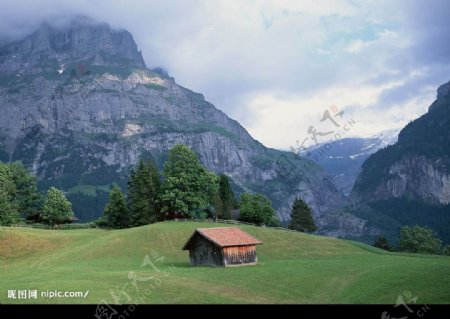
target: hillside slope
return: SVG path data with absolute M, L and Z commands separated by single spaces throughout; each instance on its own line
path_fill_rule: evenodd
M 318 236 L 247 226 L 238 226 L 264 242 L 257 249 L 258 265 L 232 268 L 190 267 L 188 253 L 180 249 L 196 227 L 217 227 L 218 223 L 166 222 L 132 229 L 108 231 L 102 230 L 80 230 L 56 231 L 16 228 L 0 228 L 0 290 L 25 289 L 72 291 L 89 291 L 86 298 L 65 298 L 21 300 L 8 299 L 6 293 L 0 295 L 0 303 L 87 303 L 96 304 L 103 301 L 109 304 L 118 303 L 352 303 L 395 303 L 399 295 L 406 291 L 418 297 L 417 303 L 450 303 L 450 278 L 449 257 L 400 254 L 388 253 L 360 243 Z

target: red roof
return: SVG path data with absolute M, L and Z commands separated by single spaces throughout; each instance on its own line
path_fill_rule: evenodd
M 236 227 L 218 227 L 216 228 L 198 228 L 185 244 L 183 250 L 189 249 L 190 243 L 191 241 L 197 233 L 211 241 L 215 244 L 220 247 L 239 246 L 244 246 L 251 245 L 262 244 L 262 241 L 258 240 L 240 229 Z

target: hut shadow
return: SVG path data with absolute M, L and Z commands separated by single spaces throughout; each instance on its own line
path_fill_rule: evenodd
M 224 269 L 227 267 L 216 265 L 195 265 L 195 266 L 190 264 L 189 262 L 173 262 L 175 263 L 170 263 L 170 265 L 176 268 L 193 268 L 191 269 L 200 268 L 204 268 L 202 267 L 209 268 L 220 268 Z

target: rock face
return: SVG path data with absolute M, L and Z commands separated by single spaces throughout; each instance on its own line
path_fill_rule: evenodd
M 153 158 L 161 169 L 169 149 L 178 143 L 186 144 L 198 153 L 201 160 L 207 168 L 218 173 L 223 172 L 232 178 L 236 189 L 262 192 L 271 198 L 280 218 L 286 222 L 289 218 L 290 207 L 296 195 L 310 203 L 319 226 L 323 225 L 322 218 L 327 212 L 342 204 L 343 196 L 335 187 L 330 176 L 314 163 L 293 154 L 267 148 L 252 138 L 242 126 L 217 109 L 202 96 L 178 85 L 166 73 L 148 69 L 131 35 L 126 31 L 113 30 L 107 25 L 79 19 L 60 29 L 45 23 L 34 33 L 21 41 L 0 48 L 0 111 L 0 160 L 7 161 L 21 160 L 35 172 L 42 188 L 54 185 L 68 191 L 69 195 L 84 196 L 79 204 L 74 203 L 76 213 L 85 221 L 102 213 L 102 203 L 97 203 L 98 209 L 87 217 L 83 213 L 100 189 L 105 190 L 112 183 L 118 183 L 124 187 L 129 168 L 141 158 Z
M 350 196 L 351 204 L 347 207 L 347 211 L 367 221 L 367 225 L 381 233 L 398 236 L 398 231 L 401 226 L 418 224 L 433 228 L 445 242 L 450 242 L 450 175 L 450 82 L 439 87 L 436 101 L 431 105 L 428 112 L 416 120 L 410 123 L 400 132 L 397 143 L 386 147 L 371 155 L 363 164 L 361 173 L 357 177 L 354 187 Z M 359 235 L 367 235 L 368 231 L 367 227 Z
M 450 203 L 450 175 L 436 168 L 432 161 L 423 156 L 413 156 L 404 158 L 399 161 L 394 163 L 389 169 L 389 177 L 386 182 L 385 187 L 379 187 L 376 192 L 376 196 L 383 198 L 396 197 L 396 198 L 404 196 L 406 194 L 411 194 L 415 197 L 430 202 L 446 204 Z
M 449 180 L 450 176 L 450 84 L 446 83 L 439 88 L 436 101 L 430 107 L 428 113 L 409 124 L 400 132 L 398 142 L 372 155 L 363 165 L 361 174 L 357 178 L 352 194 L 355 198 L 359 198 L 368 201 L 382 200 L 407 196 L 433 204 L 450 204 Z

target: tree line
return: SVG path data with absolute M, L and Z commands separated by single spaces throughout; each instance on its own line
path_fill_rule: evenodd
M 134 227 L 153 223 L 160 220 L 175 218 L 212 218 L 231 219 L 231 210 L 240 208 L 240 220 L 260 224 L 275 226 L 280 224 L 270 201 L 266 196 L 256 193 L 244 193 L 238 201 L 231 187 L 229 178 L 224 174 L 217 175 L 207 170 L 201 163 L 196 153 L 185 145 L 177 144 L 169 151 L 168 158 L 164 164 L 161 174 L 152 160 L 140 160 L 129 174 L 126 195 L 116 184 L 112 189 L 102 217 L 99 221 L 100 225 L 115 228 L 121 228 Z
M 101 227 L 124 228 L 140 226 L 171 218 L 212 218 L 231 219 L 231 210 L 239 208 L 239 220 L 260 225 L 281 226 L 270 200 L 261 193 L 243 193 L 238 201 L 233 191 L 228 177 L 224 174 L 216 175 L 202 166 L 196 153 L 186 146 L 179 143 L 170 150 L 161 174 L 152 160 L 141 160 L 131 169 L 128 178 L 126 195 L 117 184 L 113 186 L 102 217 L 97 220 L 96 224 Z M 70 202 L 62 191 L 52 186 L 44 196 L 37 191 L 36 180 L 19 161 L 7 164 L 0 162 L 0 225 L 10 225 L 26 221 L 57 225 L 72 222 L 75 218 Z M 316 230 L 310 208 L 300 199 L 295 199 L 293 206 L 289 228 L 303 231 L 312 232 Z
M 398 247 L 393 247 L 383 235 L 378 236 L 375 240 L 373 246 L 387 251 L 395 251 L 412 253 L 433 254 L 441 254 L 450 256 L 450 245 L 442 245 L 442 241 L 438 237 L 436 233 L 428 227 L 424 227 L 417 225 L 412 226 L 405 226 L 401 227 L 400 231 Z
M 229 178 L 224 174 L 216 175 L 205 168 L 201 163 L 196 153 L 186 146 L 179 143 L 170 150 L 161 174 L 152 160 L 141 160 L 129 172 L 126 195 L 117 184 L 113 186 L 102 217 L 95 222 L 100 226 L 114 228 L 124 228 L 140 226 L 175 217 L 186 218 L 212 218 L 231 219 L 231 210 L 239 208 L 239 220 L 260 225 L 281 226 L 270 200 L 261 193 L 243 193 L 238 201 L 231 187 Z M 51 187 L 44 199 L 37 191 L 36 178 L 30 174 L 22 164 L 17 162 L 9 164 L 0 164 L 0 225 L 11 225 L 24 219 L 55 225 L 70 222 L 75 218 L 70 204 L 62 191 Z M 298 198 L 293 203 L 289 228 L 313 233 L 316 229 L 310 209 L 304 201 Z

